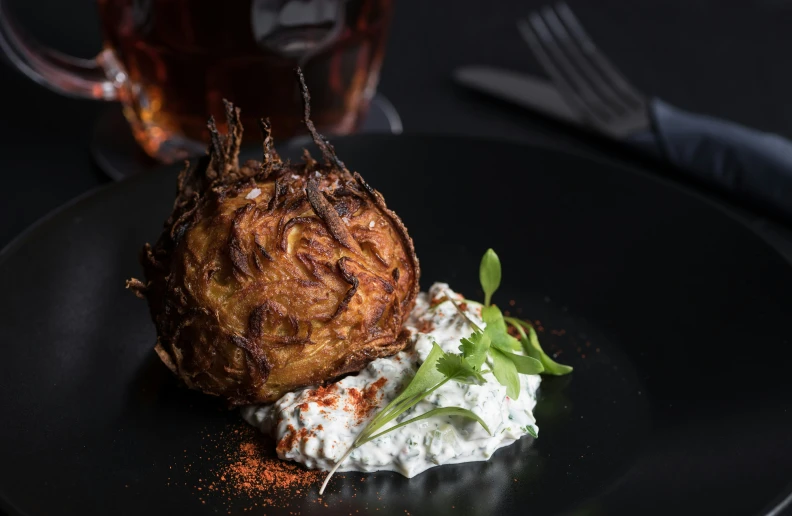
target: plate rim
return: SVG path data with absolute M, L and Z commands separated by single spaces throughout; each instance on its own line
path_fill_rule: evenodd
M 694 184 L 663 175 L 651 169 L 662 168 L 663 163 L 650 162 L 641 164 L 625 162 L 617 156 L 597 154 L 589 150 L 571 149 L 564 145 L 532 142 L 515 139 L 492 138 L 444 133 L 416 133 L 401 134 L 362 134 L 333 138 L 334 144 L 358 140 L 387 140 L 400 141 L 441 140 L 503 146 L 520 147 L 529 152 L 533 150 L 571 156 L 582 160 L 591 161 L 617 169 L 622 172 L 640 175 L 644 179 L 669 188 L 703 203 L 748 231 L 757 242 L 766 247 L 790 268 L 792 263 L 783 253 L 759 233 L 742 217 L 735 213 L 732 202 L 718 195 L 717 191 L 705 192 Z M 96 186 L 72 198 L 49 211 L 12 238 L 0 251 L 0 268 L 16 252 L 48 225 L 56 222 L 72 209 L 76 209 L 90 200 L 100 197 L 109 192 L 126 189 L 129 185 L 146 181 L 152 176 L 184 168 L 183 164 L 162 165 L 116 182 L 110 182 Z M 782 516 L 784 510 L 792 506 L 792 481 L 767 504 L 760 514 L 767 516 Z M 27 516 L 0 492 L 0 514 Z
M 617 156 L 599 155 L 587 150 L 572 149 L 560 144 L 537 143 L 514 139 L 491 138 L 447 133 L 434 133 L 413 132 L 400 134 L 359 134 L 332 138 L 333 144 L 357 140 L 427 140 L 435 139 L 464 141 L 518 147 L 556 153 L 595 162 L 641 176 L 645 179 L 678 191 L 702 202 L 743 227 L 792 268 L 792 263 L 784 254 L 759 233 L 745 220 L 734 212 L 733 203 L 719 196 L 717 191 L 705 192 L 700 188 L 689 182 L 674 179 L 649 169 L 656 168 L 665 168 L 662 163 L 648 162 L 640 164 L 626 162 Z M 169 165 L 165 164 L 119 181 L 98 185 L 57 206 L 25 228 L 0 249 L 0 267 L 12 252 L 21 246 L 40 229 L 69 210 L 96 196 L 142 181 L 151 176 L 184 167 L 185 163 L 175 163 Z M 286 141 L 276 145 L 276 148 L 289 143 Z M 752 215 L 761 216 L 752 211 Z

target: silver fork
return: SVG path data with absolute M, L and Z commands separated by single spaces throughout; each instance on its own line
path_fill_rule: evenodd
M 646 96 L 630 84 L 624 77 L 597 48 L 566 3 L 561 2 L 553 6 L 547 6 L 529 15 L 527 19 L 518 21 L 519 30 L 534 54 L 561 94 L 573 110 L 577 111 L 591 126 L 617 139 L 621 139 L 640 130 L 648 128 L 650 123 Z

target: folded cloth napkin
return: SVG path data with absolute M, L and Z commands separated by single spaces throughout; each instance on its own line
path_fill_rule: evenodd
M 690 173 L 703 182 L 714 185 L 767 208 L 792 224 L 792 141 L 777 135 L 763 132 L 712 117 L 690 113 L 672 106 L 658 99 L 654 99 L 650 107 L 653 123 L 652 131 L 635 134 L 627 138 L 630 143 L 645 151 L 666 159 L 681 169 Z

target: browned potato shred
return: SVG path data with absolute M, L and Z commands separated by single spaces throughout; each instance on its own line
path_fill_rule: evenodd
M 418 291 L 419 267 L 410 237 L 398 216 L 387 208 L 382 197 L 356 173 L 350 173 L 310 122 L 307 91 L 301 79 L 306 106 L 306 122 L 325 158 L 321 165 L 307 154 L 301 165 L 282 161 L 273 148 L 267 121 L 261 121 L 265 137 L 263 162 L 237 163 L 242 132 L 238 109 L 227 103 L 229 134 L 221 135 L 210 120 L 212 139 L 209 156 L 181 172 L 174 209 L 156 245 L 144 247 L 141 259 L 146 281 L 128 280 L 127 287 L 148 300 L 158 336 L 155 349 L 164 363 L 190 387 L 226 398 L 231 405 L 270 402 L 299 387 L 321 383 L 364 367 L 371 360 L 400 351 L 407 342 L 401 325 L 411 310 Z M 254 188 L 261 191 L 255 198 L 246 198 Z

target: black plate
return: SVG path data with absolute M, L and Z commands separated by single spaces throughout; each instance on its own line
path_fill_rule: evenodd
M 503 259 L 506 285 L 495 298 L 503 305 L 513 298 L 523 314 L 542 321 L 544 343 L 576 368 L 571 377 L 545 380 L 537 413 L 541 436 L 500 451 L 490 462 L 436 468 L 409 481 L 389 472 L 372 475 L 344 474 L 318 506 L 315 489 L 294 496 L 289 507 L 259 508 L 257 513 L 398 514 L 754 514 L 771 509 L 792 479 L 792 375 L 779 355 L 789 344 L 789 316 L 792 312 L 792 268 L 772 249 L 737 221 L 701 198 L 642 173 L 572 155 L 509 144 L 449 138 L 357 137 L 337 141 L 338 154 L 379 189 L 411 230 L 423 267 L 423 286 L 439 279 L 466 293 L 477 295 L 477 263 L 485 247 L 494 247 Z M 123 289 L 124 278 L 140 274 L 136 256 L 142 243 L 156 238 L 173 199 L 174 172 L 148 174 L 104 189 L 66 207 L 18 239 L 0 255 L 0 340 L 3 352 L 0 362 L 0 495 L 11 514 L 205 514 L 239 512 L 252 506 L 197 492 L 198 478 L 207 476 L 206 435 L 226 429 L 239 419 L 202 395 L 182 389 L 152 354 L 154 335 L 145 304 Z

